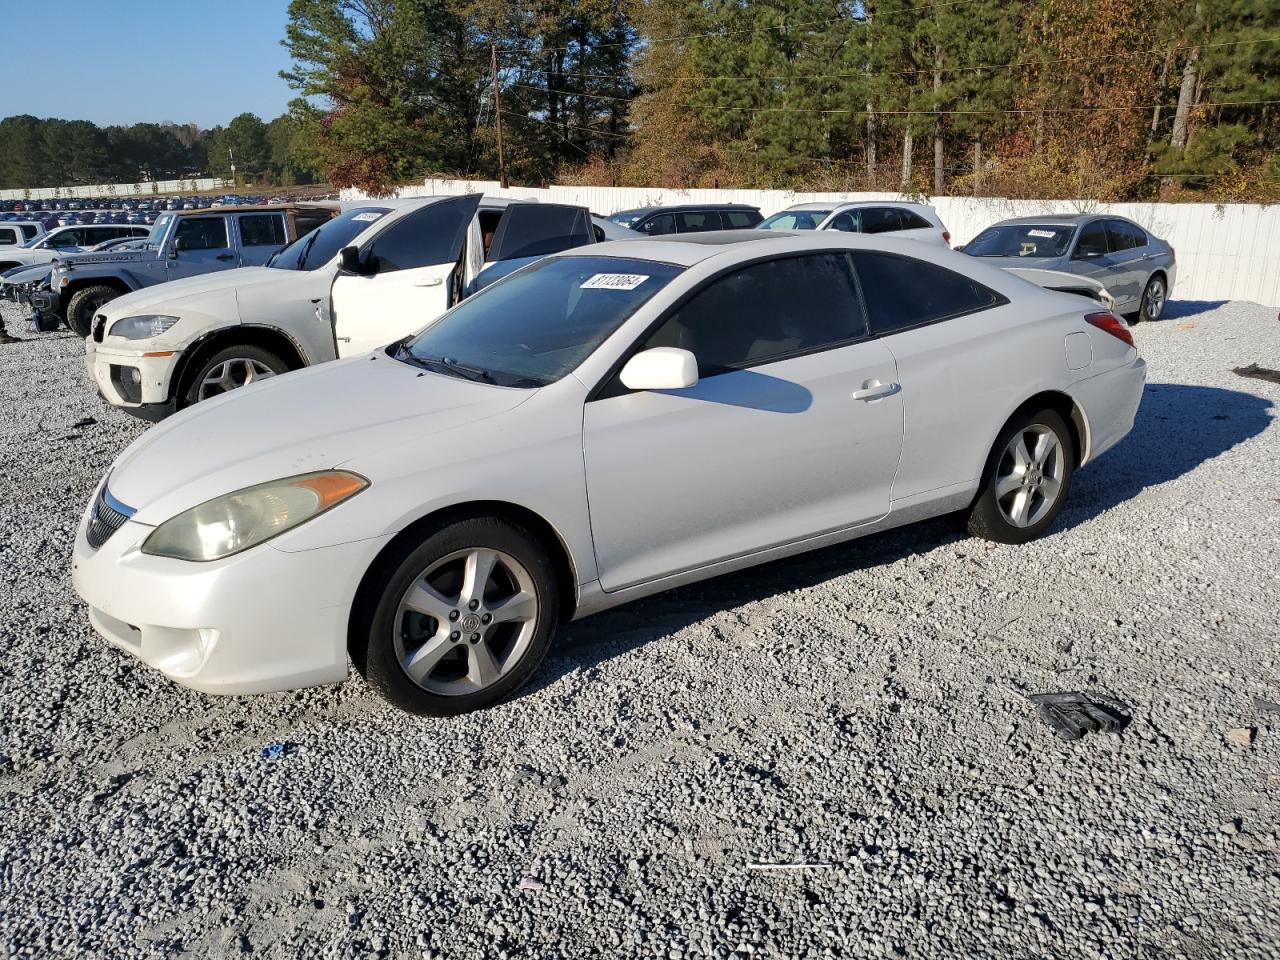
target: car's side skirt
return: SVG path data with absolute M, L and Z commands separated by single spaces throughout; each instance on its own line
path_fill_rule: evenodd
M 852 527 L 848 527 L 791 542 L 614 591 L 605 591 L 597 579 L 581 585 L 573 619 L 578 619 L 635 600 L 694 582 L 860 538 L 875 533 L 960 510 L 969 506 L 978 490 L 979 479 L 971 480 L 892 502 L 889 512 L 877 521 Z

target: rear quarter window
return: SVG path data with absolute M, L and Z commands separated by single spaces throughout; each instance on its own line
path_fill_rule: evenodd
M 871 332 L 875 335 L 885 335 L 973 313 L 1006 303 L 1006 298 L 971 278 L 931 263 L 900 255 L 868 251 L 854 251 L 852 257 L 868 316 Z

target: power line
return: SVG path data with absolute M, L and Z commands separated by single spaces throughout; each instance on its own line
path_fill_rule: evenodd
M 576 124 L 565 121 L 552 121 L 522 114 L 518 114 L 503 110 L 501 115 L 518 120 L 528 120 L 550 126 L 554 129 L 559 126 L 563 126 L 588 132 L 598 136 L 614 137 L 620 139 L 629 139 L 629 134 L 616 133 Z M 567 142 L 576 147 L 577 145 L 566 139 Z

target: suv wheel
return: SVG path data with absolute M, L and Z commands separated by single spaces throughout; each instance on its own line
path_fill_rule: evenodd
M 103 305 L 122 295 L 122 291 L 115 287 L 106 285 L 95 285 L 81 289 L 71 296 L 65 311 L 65 318 L 68 328 L 80 337 L 89 337 L 94 316 Z
M 369 599 L 372 611 L 352 636 L 367 646 L 352 653 L 372 687 L 393 704 L 416 714 L 450 716 L 494 705 L 511 696 L 530 679 L 544 659 L 558 627 L 559 597 L 553 564 L 536 537 L 520 525 L 493 518 L 459 520 L 437 530 L 416 544 L 410 543 L 387 563 L 381 593 Z
M 288 371 L 289 367 L 280 357 L 260 347 L 248 345 L 226 347 L 206 358 L 190 376 L 182 398 L 184 405 L 190 405 L 231 391 L 238 388 Z

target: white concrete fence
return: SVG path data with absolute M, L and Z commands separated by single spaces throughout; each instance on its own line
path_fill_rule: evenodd
M 1036 201 L 993 198 L 935 197 L 929 201 L 937 210 L 956 244 L 966 243 L 985 227 L 1008 217 L 1054 213 L 1103 212 L 1126 216 L 1175 246 L 1177 260 L 1175 298 L 1182 300 L 1248 300 L 1280 307 L 1280 205 L 1215 204 L 1108 204 L 1082 200 Z M 498 182 L 428 179 L 420 186 L 402 187 L 397 196 L 453 195 L 474 192 L 525 199 L 583 205 L 600 214 L 649 205 L 706 202 L 734 202 L 758 206 L 766 217 L 796 202 L 902 199 L 898 195 L 885 193 L 814 193 L 771 190 L 735 190 L 553 186 L 545 189 L 524 187 L 499 188 Z M 361 199 L 366 196 L 356 191 L 343 191 L 342 199 Z
M 193 193 L 230 187 L 234 187 L 234 181 L 222 178 L 189 178 L 185 179 L 124 184 L 106 184 L 0 190 L 0 199 L 9 200 L 77 198 L 120 198 L 143 197 L 174 193 Z

